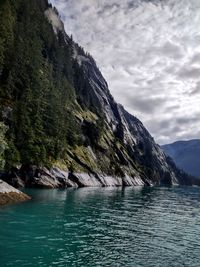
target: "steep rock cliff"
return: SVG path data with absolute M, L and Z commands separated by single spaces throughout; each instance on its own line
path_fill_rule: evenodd
M 92 57 L 86 52 L 66 34 L 63 24 L 56 9 L 51 6 L 46 0 L 34 0 L 30 1 L 18 0 L 14 3 L 10 0 L 3 0 L 0 6 L 0 22 L 2 29 L 0 33 L 1 40 L 0 47 L 0 98 L 1 120 L 7 127 L 6 143 L 8 147 L 5 153 L 5 168 L 8 172 L 6 180 L 20 178 L 25 185 L 46 187 L 81 186 L 135 185 L 168 184 L 192 184 L 191 180 L 183 172 L 179 171 L 173 163 L 163 152 L 139 120 L 127 112 L 121 105 L 117 104 L 110 93 L 106 82 Z M 61 170 L 65 170 L 64 180 L 56 180 L 64 175 Z M 59 170 L 59 175 L 56 176 L 54 170 Z

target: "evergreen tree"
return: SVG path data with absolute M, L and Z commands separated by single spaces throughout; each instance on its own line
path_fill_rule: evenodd
M 6 138 L 5 140 L 5 135 L 7 128 L 1 121 L 0 123 L 0 169 L 3 169 L 5 164 L 5 158 L 4 154 L 7 147 Z

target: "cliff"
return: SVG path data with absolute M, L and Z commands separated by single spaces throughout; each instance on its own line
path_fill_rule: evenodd
M 0 2 L 0 108 L 1 120 L 7 131 L 4 137 L 4 158 L 6 175 L 1 176 L 13 185 L 13 180 L 19 185 L 46 187 L 88 186 L 173 184 L 192 184 L 187 175 L 180 171 L 176 167 L 166 156 L 139 120 L 130 114 L 120 105 L 116 103 L 109 91 L 108 86 L 91 55 L 86 52 L 66 34 L 63 24 L 56 9 L 51 6 L 46 0 L 34 0 L 30 1 L 20 0 L 5 0 Z M 60 173 L 56 177 L 55 170 Z

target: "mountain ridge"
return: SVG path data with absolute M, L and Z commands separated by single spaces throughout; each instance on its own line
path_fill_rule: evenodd
M 170 156 L 174 161 L 180 169 L 182 169 L 189 174 L 200 178 L 200 162 L 199 158 L 200 152 L 200 139 L 193 139 L 191 140 L 182 140 L 174 142 L 170 144 L 163 145 L 162 147 L 166 154 Z

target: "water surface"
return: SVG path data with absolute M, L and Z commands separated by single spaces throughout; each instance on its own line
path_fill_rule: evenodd
M 119 188 L 89 188 L 62 190 L 31 190 L 27 192 L 33 196 L 33 201 L 0 208 L 0 267 L 12 266 L 51 267 L 55 266 L 64 267 L 104 267 L 108 266 L 119 267 L 180 267 L 184 266 L 195 267 L 200 267 L 200 188 L 179 187 L 171 188 L 127 188 L 123 190 Z

